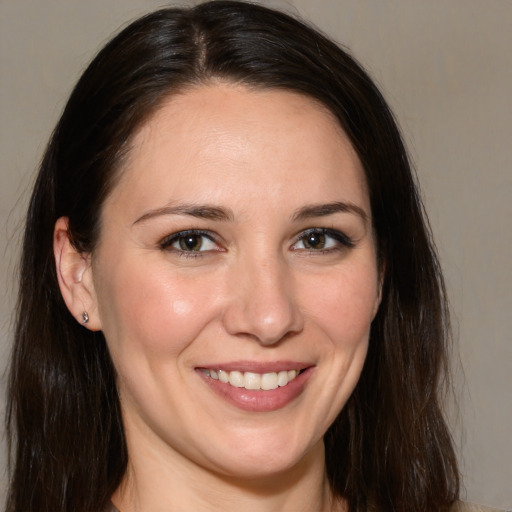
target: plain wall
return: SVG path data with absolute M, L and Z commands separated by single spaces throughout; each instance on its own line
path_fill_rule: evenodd
M 457 353 L 454 357 L 460 412 L 451 414 L 469 501 L 512 510 L 512 225 L 512 0 L 303 0 L 266 2 L 300 14 L 337 40 L 349 47 L 377 81 L 396 113 L 416 166 L 445 272 L 452 305 L 457 345 L 464 374 L 461 370 Z M 165 4 L 157 0 L 47 0 L 43 2 L 24 0 L 0 0 L 0 292 L 0 370 L 5 367 L 11 343 L 11 325 L 21 221 L 38 161 L 73 84 L 89 60 L 114 31 L 142 13 Z M 5 449 L 0 450 L 0 497 L 5 489 Z

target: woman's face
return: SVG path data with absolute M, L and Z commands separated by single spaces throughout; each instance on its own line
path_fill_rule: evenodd
M 251 477 L 272 474 L 293 467 L 312 454 L 322 453 L 322 436 L 343 407 L 358 381 L 366 354 L 370 325 L 379 305 L 379 283 L 369 201 L 361 163 L 334 117 L 312 100 L 291 92 L 252 89 L 226 84 L 196 87 L 170 99 L 136 134 L 125 170 L 103 208 L 101 235 L 92 266 L 99 318 L 115 365 L 129 448 L 170 460 L 191 462 L 225 475 Z

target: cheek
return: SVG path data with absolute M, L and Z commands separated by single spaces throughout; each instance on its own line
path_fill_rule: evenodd
M 129 266 L 120 264 L 109 273 L 107 284 L 102 287 L 99 300 L 103 331 L 113 354 L 131 358 L 144 354 L 145 358 L 177 355 L 192 342 L 204 326 L 215 306 L 214 301 L 207 298 L 216 296 L 205 290 L 203 294 L 190 279 L 175 274 L 171 276 L 167 269 L 148 265 L 139 265 L 136 272 L 130 270 Z
M 347 347 L 356 346 L 363 342 L 366 344 L 370 328 L 378 301 L 377 274 L 373 265 L 362 265 L 345 269 L 336 276 L 326 276 L 323 282 L 317 283 L 316 293 L 310 295 L 308 309 L 312 317 L 316 319 L 317 324 L 325 330 L 333 343 Z

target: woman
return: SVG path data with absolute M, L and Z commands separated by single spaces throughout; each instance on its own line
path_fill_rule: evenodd
M 30 204 L 24 242 L 16 339 L 11 370 L 7 426 L 13 443 L 13 469 L 7 511 L 24 511 L 171 510 L 276 510 L 419 511 L 448 510 L 458 497 L 458 471 L 450 436 L 441 413 L 440 388 L 446 375 L 448 323 L 443 281 L 403 144 L 391 113 L 372 81 L 352 58 L 320 34 L 284 14 L 239 2 L 209 2 L 190 9 L 165 9 L 136 21 L 112 40 L 92 62 L 76 86 L 48 146 Z

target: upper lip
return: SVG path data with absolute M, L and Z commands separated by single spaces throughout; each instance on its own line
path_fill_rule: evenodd
M 242 360 L 241 361 L 237 361 L 218 363 L 210 363 L 196 367 L 199 369 L 208 369 L 221 370 L 227 372 L 236 371 L 258 373 L 267 373 L 294 370 L 302 370 L 314 365 L 300 361 L 292 361 L 288 360 L 284 361 L 277 361 L 261 362 Z

